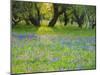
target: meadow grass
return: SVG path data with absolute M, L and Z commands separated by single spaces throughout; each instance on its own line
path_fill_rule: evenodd
M 33 26 L 34 25 L 16 25 L 16 27 L 12 29 L 12 32 L 20 33 L 27 34 L 31 33 L 36 34 L 43 34 L 41 35 L 46 34 L 50 34 L 54 35 L 52 34 L 56 35 L 54 34 L 58 35 L 56 34 L 60 35 L 64 35 L 67 36 L 65 35 L 69 36 L 68 35 L 76 37 L 74 36 L 95 36 L 96 34 L 95 30 L 96 31 L 97 30 L 93 29 L 94 30 L 86 28 L 85 27 L 81 29 L 82 28 L 80 28 L 76 25 L 71 25 L 65 26 L 61 25 L 57 25 L 54 27 L 53 28 L 45 26 L 42 26 L 38 28 Z
M 12 35 L 12 41 L 11 39 L 12 46 L 11 44 L 12 54 L 12 73 L 26 73 L 43 72 L 59 71 L 70 70 L 77 70 L 90 69 L 94 69 L 96 68 L 95 49 L 95 28 L 94 30 L 86 29 L 85 28 L 81 29 L 76 26 L 56 26 L 53 28 L 49 28 L 45 26 L 38 28 L 33 27 L 35 26 L 30 26 L 26 25 L 28 26 L 16 26 L 13 30 L 12 28 L 12 32 L 16 33 L 16 34 L 17 36 L 15 36 Z M 33 35 L 35 34 L 37 35 L 36 38 L 28 38 L 28 37 L 23 38 L 17 37 L 19 34 L 22 34 L 20 35 L 26 34 L 27 37 L 28 35 L 29 34 Z M 91 38 L 92 36 L 93 38 L 93 39 Z

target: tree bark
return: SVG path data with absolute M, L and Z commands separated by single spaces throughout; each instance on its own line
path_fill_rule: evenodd
M 53 11 L 54 9 L 53 17 L 49 23 L 48 26 L 50 27 L 54 27 L 55 24 L 57 20 L 59 15 L 58 12 L 58 5 L 57 4 L 53 4 Z
M 66 12 L 65 10 L 63 14 L 64 16 L 64 25 L 66 26 L 68 22 L 68 20 L 69 20 L 67 16 Z
M 35 7 L 37 11 L 37 18 L 40 26 L 40 19 L 41 17 L 39 9 L 36 3 L 35 2 Z
M 54 25 L 55 25 L 57 21 L 59 16 L 64 13 L 65 10 L 66 12 L 65 6 L 63 6 L 61 7 L 61 11 L 58 10 L 59 6 L 58 8 L 59 5 L 54 3 L 53 6 L 54 13 L 53 16 L 48 25 L 50 27 L 54 27 Z
M 76 21 L 78 24 L 79 28 L 82 28 L 82 23 L 83 25 L 85 13 L 84 12 L 80 15 L 78 15 L 78 13 L 74 8 L 74 15 L 76 19 Z
M 49 27 L 54 27 L 55 24 L 58 18 L 58 15 L 57 15 L 53 17 L 49 23 Z
M 41 26 L 40 25 L 39 20 L 33 17 L 34 16 L 29 16 L 29 19 L 32 24 L 37 27 Z
M 30 21 L 34 26 L 39 27 L 40 25 L 40 15 L 41 17 L 39 9 L 36 3 L 35 4 L 35 8 L 37 12 L 36 18 L 37 17 L 36 19 L 32 14 L 31 16 L 31 14 L 30 12 L 29 19 Z

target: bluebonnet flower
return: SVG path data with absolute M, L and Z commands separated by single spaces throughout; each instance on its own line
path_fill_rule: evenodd
M 53 57 L 52 62 L 55 62 L 59 60 L 59 58 L 54 58 Z
M 26 38 L 26 35 L 21 34 L 17 37 L 20 39 L 22 39 Z
M 31 39 L 35 36 L 31 34 L 27 36 L 29 37 L 27 38 Z

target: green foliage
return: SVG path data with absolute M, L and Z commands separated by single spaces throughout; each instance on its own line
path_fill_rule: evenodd
M 52 17 L 53 10 L 53 7 L 51 3 L 39 3 L 41 4 L 40 7 L 41 5 L 40 10 L 41 15 L 45 16 L 43 17 L 49 19 Z
M 12 6 L 12 16 L 16 16 L 15 15 L 21 18 L 22 19 L 28 19 L 29 14 L 30 15 L 33 16 L 37 16 L 37 12 L 35 7 L 35 3 L 29 2 L 25 2 L 19 1 L 21 2 L 17 1 L 13 1 Z M 33 11 L 33 9 L 34 9 L 34 10 Z
M 24 2 L 20 1 L 22 2 L 17 1 L 13 1 L 12 6 L 12 17 L 16 20 L 20 20 L 18 19 L 23 20 L 25 20 L 27 23 L 29 20 L 29 16 L 30 14 L 33 18 L 34 16 L 35 21 L 39 16 L 39 18 L 42 22 L 42 20 L 46 20 L 48 21 L 47 24 L 48 25 L 54 14 L 54 11 L 61 13 L 62 11 L 65 11 L 66 12 L 67 20 L 72 20 L 72 17 L 75 22 L 76 22 L 75 16 L 73 12 L 73 10 L 76 10 L 77 16 L 80 17 L 84 12 L 85 14 L 84 16 L 86 17 L 82 20 L 85 20 L 84 24 L 85 22 L 89 22 L 89 20 L 87 18 L 87 16 L 89 16 L 91 20 L 93 17 L 93 20 L 97 20 L 95 19 L 96 17 L 96 7 L 94 6 L 78 5 L 74 5 L 64 4 L 56 4 L 57 8 L 58 9 L 54 10 L 53 5 L 53 3 L 40 3 L 28 2 Z M 59 20 L 63 22 L 64 22 L 64 19 L 65 15 L 64 17 L 63 12 L 62 14 L 58 16 Z M 38 8 L 39 11 L 37 11 L 37 8 Z M 39 15 L 37 14 L 40 13 Z M 36 6 L 37 4 L 37 7 Z
M 84 6 L 80 5 L 74 5 L 73 7 L 77 12 L 79 16 L 83 13 L 84 13 Z

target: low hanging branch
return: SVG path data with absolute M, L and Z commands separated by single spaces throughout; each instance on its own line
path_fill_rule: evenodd
M 21 20 L 21 18 L 15 15 L 13 15 L 12 20 L 12 27 L 15 27 Z

